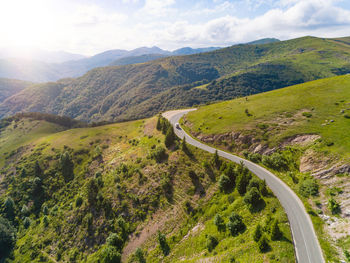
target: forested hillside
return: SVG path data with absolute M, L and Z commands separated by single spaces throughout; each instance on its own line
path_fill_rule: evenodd
M 260 45 L 239 45 L 210 52 L 186 56 L 170 57 L 146 63 L 133 65 L 98 68 L 77 79 L 66 79 L 53 83 L 41 84 L 22 91 L 0 104 L 0 116 L 10 115 L 20 111 L 36 111 L 64 115 L 87 121 L 98 121 L 102 120 L 115 121 L 134 119 L 151 116 L 160 111 L 168 109 L 191 106 L 204 103 L 228 99 L 280 88 L 290 85 L 321 78 L 344 74 L 350 72 L 350 47 L 347 43 L 347 38 L 341 39 L 324 39 L 312 37 L 305 37 L 297 39 Z
M 223 262 L 266 262 L 266 257 L 271 262 L 294 262 L 293 246 L 287 217 L 278 201 L 262 181 L 250 173 L 245 167 L 226 162 L 215 155 L 203 152 L 175 139 L 172 127 L 166 120 L 154 118 L 91 128 L 68 129 L 60 124 L 45 121 L 40 115 L 25 115 L 9 119 L 0 131 L 0 182 L 0 261 L 7 257 L 7 262 L 91 262 L 110 263 L 127 262 L 192 262 L 196 260 L 213 260 Z

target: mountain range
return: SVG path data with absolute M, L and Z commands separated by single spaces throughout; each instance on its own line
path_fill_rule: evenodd
M 191 106 L 200 104 L 229 99 L 279 88 L 312 80 L 350 73 L 350 38 L 330 39 L 311 37 L 303 37 L 291 40 L 264 44 L 242 44 L 205 53 L 183 56 L 170 56 L 145 63 L 119 66 L 102 67 L 91 70 L 83 76 L 73 79 L 63 79 L 56 82 L 38 84 L 31 86 L 8 98 L 0 104 L 0 116 L 8 116 L 20 111 L 33 111 L 63 115 L 89 122 L 110 121 L 120 121 L 147 117 L 168 109 Z M 104 61 L 104 55 L 99 55 L 99 61 Z M 113 51 L 120 55 L 123 51 Z
M 0 50 L 0 78 L 18 79 L 27 81 L 38 82 L 56 81 L 63 78 L 77 77 L 81 76 L 91 69 L 111 65 L 121 65 L 138 63 L 142 63 L 160 58 L 161 57 L 170 56 L 187 55 L 213 51 L 220 48 L 216 47 L 199 48 L 195 49 L 188 47 L 181 48 L 173 51 L 164 50 L 155 46 L 153 47 L 141 47 L 129 51 L 120 49 L 110 50 L 100 53 L 90 57 L 84 57 L 84 56 L 61 51 L 57 52 L 53 52 L 31 49 L 21 52 L 16 52 L 11 49 L 4 49 Z M 279 40 L 268 38 L 254 41 L 255 44 L 268 43 Z

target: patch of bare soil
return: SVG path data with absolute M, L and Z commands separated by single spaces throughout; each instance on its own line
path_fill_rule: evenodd
M 145 122 L 144 127 L 144 134 L 148 136 L 154 135 L 153 134 L 153 133 L 156 127 L 156 122 L 154 118 L 150 118 L 152 119 L 149 119 Z
M 303 135 L 296 135 L 289 138 L 285 140 L 282 144 L 283 146 L 286 145 L 293 145 L 306 146 L 315 141 L 321 138 L 321 136 L 314 134 L 305 134 Z
M 167 233 L 169 230 L 168 226 L 172 226 L 168 221 L 176 219 L 183 215 L 178 206 L 174 206 L 166 211 L 159 211 L 155 214 L 153 216 L 151 220 L 139 226 L 135 232 L 136 234 L 131 235 L 129 241 L 123 250 L 122 257 L 123 263 L 127 258 L 132 253 L 145 242 L 156 234 L 158 230 L 161 231 L 166 228 Z

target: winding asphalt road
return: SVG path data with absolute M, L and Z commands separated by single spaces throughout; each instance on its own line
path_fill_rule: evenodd
M 310 218 L 305 209 L 303 204 L 296 194 L 281 180 L 276 176 L 266 169 L 252 162 L 220 150 L 218 150 L 218 155 L 222 157 L 237 163 L 243 162 L 246 167 L 253 173 L 262 179 L 265 179 L 268 186 L 279 200 L 284 208 L 289 220 L 292 233 L 296 257 L 298 263 L 321 263 L 325 262 L 322 253 L 321 249 Z M 186 136 L 186 142 L 194 146 L 202 149 L 211 153 L 213 153 L 217 150 L 194 139 L 182 130 L 181 128 L 174 128 L 176 135 L 182 139 Z M 162 115 L 169 120 L 174 127 L 175 127 L 175 123 L 178 123 L 181 117 L 190 111 L 197 110 L 195 109 L 189 109 L 185 110 L 169 111 Z

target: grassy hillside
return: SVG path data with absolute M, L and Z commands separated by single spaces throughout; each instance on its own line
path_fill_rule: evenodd
M 87 121 L 135 119 L 150 116 L 167 109 L 189 106 L 228 99 L 280 88 L 291 85 L 311 80 L 343 74 L 350 72 L 350 46 L 345 43 L 347 38 L 341 39 L 324 39 L 312 37 L 304 37 L 296 39 L 260 45 L 238 45 L 210 52 L 186 56 L 170 57 L 146 63 L 133 65 L 108 67 L 95 69 L 80 78 L 63 80 L 56 83 L 42 84 L 30 89 L 25 90 L 0 104 L 0 116 L 9 115 L 19 111 L 37 111 L 65 115 Z
M 19 92 L 25 88 L 33 84 L 33 83 L 18 80 L 10 79 L 4 79 L 0 78 L 0 103 L 6 99 L 7 98 Z
M 348 232 L 343 230 L 349 227 L 348 217 L 350 185 L 350 136 L 349 132 L 350 124 L 350 75 L 336 77 L 319 80 L 247 97 L 201 107 L 197 111 L 187 114 L 182 122 L 188 131 L 205 142 L 216 145 L 226 150 L 235 152 L 274 171 L 278 175 L 293 189 L 299 194 L 312 218 L 321 243 L 322 248 L 330 262 L 336 262 L 341 258 L 347 258 L 350 237 Z
M 338 154 L 349 160 L 350 156 L 350 135 L 347 131 L 350 124 L 350 75 L 336 77 L 314 81 L 278 90 L 238 99 L 202 107 L 197 111 L 189 114 L 185 117 L 191 124 L 190 129 L 192 133 L 213 134 L 220 134 L 233 131 L 248 134 L 252 134 L 271 147 L 277 146 L 287 138 L 302 134 L 319 134 L 326 143 L 333 143 L 331 147 L 324 145 L 322 149 L 334 153 Z
M 239 193 L 237 189 L 230 187 L 220 191 L 223 174 L 229 177 L 230 184 L 242 182 L 252 176 L 244 168 L 215 159 L 212 155 L 191 147 L 185 148 L 176 142 L 167 149 L 164 145 L 164 135 L 156 129 L 156 118 L 89 128 L 80 128 L 57 132 L 56 127 L 44 121 L 35 122 L 37 127 L 46 127 L 45 134 L 36 135 L 41 129 L 29 130 L 34 124 L 26 118 L 14 120 L 2 130 L 2 140 L 13 140 L 11 134 L 19 134 L 27 138 L 8 150 L 17 152 L 16 158 L 0 165 L 3 178 L 0 200 L 0 227 L 6 217 L 17 230 L 17 242 L 8 258 L 8 262 L 118 262 L 122 253 L 123 262 L 143 262 L 142 257 L 148 262 L 194 262 L 198 260 L 214 260 L 222 262 L 232 262 L 232 258 L 240 261 L 253 260 L 257 262 L 294 262 L 293 246 L 286 216 L 276 198 L 264 190 L 263 183 L 253 176 L 250 189 L 254 189 L 262 199 L 250 206 L 244 201 L 249 194 Z M 263 252 L 259 252 L 258 243 L 253 240 L 253 231 L 259 223 L 269 245 Z M 229 224 L 232 211 L 242 218 L 238 233 L 231 234 Z M 214 222 L 214 217 L 219 213 L 222 217 L 220 232 Z M 282 235 L 274 235 L 275 231 L 276 223 Z M 160 235 L 162 242 L 158 241 Z

